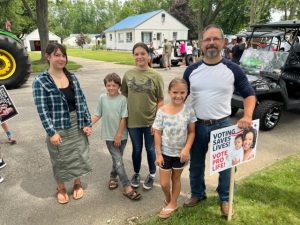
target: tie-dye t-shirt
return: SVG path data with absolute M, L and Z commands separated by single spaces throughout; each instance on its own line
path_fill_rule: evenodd
M 153 127 L 155 129 L 162 131 L 162 144 L 161 148 L 162 154 L 169 156 L 175 157 L 179 157 L 181 151 L 185 145 L 187 140 L 188 129 L 188 125 L 197 121 L 194 111 L 190 106 L 184 105 L 181 111 L 174 115 L 168 114 L 159 109 L 157 112 Z

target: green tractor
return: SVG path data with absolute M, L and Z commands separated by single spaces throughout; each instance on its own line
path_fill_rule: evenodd
M 0 29 L 0 85 L 4 85 L 8 89 L 14 89 L 19 87 L 27 81 L 29 77 L 31 70 L 31 63 L 26 51 L 21 40 L 17 36 L 10 32 Z

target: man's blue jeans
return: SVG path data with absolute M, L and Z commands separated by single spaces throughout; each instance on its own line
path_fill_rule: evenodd
M 210 135 L 211 131 L 232 125 L 230 118 L 226 118 L 226 119 L 219 121 L 212 125 L 206 125 L 200 124 L 197 120 L 196 124 L 195 135 L 195 139 L 190 152 L 190 181 L 191 193 L 192 197 L 200 198 L 207 194 L 205 192 L 206 188 L 204 177 L 205 171 L 205 162 L 206 154 L 208 150 L 208 144 L 210 140 Z M 221 202 L 229 201 L 230 172 L 230 168 L 219 173 L 219 180 L 217 190 Z
M 131 140 L 133 149 L 132 154 L 132 158 L 134 170 L 135 174 L 140 172 L 142 156 L 143 143 L 143 139 L 145 142 L 145 146 L 147 154 L 147 158 L 149 169 L 149 173 L 151 174 L 155 174 L 156 170 L 155 162 L 156 158 L 155 150 L 154 145 L 154 138 L 152 134 L 151 133 L 151 127 L 143 127 L 139 128 L 128 128 L 128 130 Z

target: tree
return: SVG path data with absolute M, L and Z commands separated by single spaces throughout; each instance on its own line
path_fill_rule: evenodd
M 41 57 L 40 61 L 46 62 L 45 54 L 45 51 L 47 46 L 49 42 L 49 38 L 48 19 L 48 1 L 42 0 L 36 0 L 37 24 L 39 34 L 40 38 L 41 48 Z
M 32 19 L 36 23 L 38 30 L 40 38 L 41 48 L 41 57 L 40 61 L 43 62 L 47 61 L 46 60 L 45 55 L 46 46 L 48 45 L 49 41 L 48 19 L 48 1 L 40 0 L 35 0 L 35 8 L 33 9 L 30 8 L 30 2 L 25 0 L 21 0 L 24 6 L 28 11 L 28 12 Z
M 198 20 L 194 18 L 198 18 L 195 16 L 197 16 L 195 12 L 193 12 L 188 3 L 188 0 L 175 0 L 177 1 L 173 1 L 170 8 L 170 14 L 173 16 L 189 28 L 188 38 L 191 39 L 197 39 L 198 34 L 197 27 Z
M 35 27 L 35 23 L 30 16 L 27 10 L 20 1 L 16 0 L 3 0 L 1 1 L 0 2 L 0 27 L 3 28 L 3 24 L 4 24 L 6 20 L 10 21 L 12 25 L 12 32 L 21 38 L 24 34 L 31 32 Z M 30 5 L 33 2 L 29 2 Z
M 278 0 L 276 1 L 275 2 L 275 8 L 283 11 L 284 12 L 284 16 L 283 20 L 286 20 L 299 19 L 300 17 L 299 13 L 300 9 L 300 0 Z

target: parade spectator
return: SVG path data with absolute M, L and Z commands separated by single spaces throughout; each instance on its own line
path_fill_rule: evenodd
M 159 109 L 156 116 L 153 126 L 154 129 L 156 157 L 156 163 L 160 168 L 160 184 L 165 196 L 165 206 L 159 214 L 159 217 L 164 218 L 168 218 L 178 207 L 177 200 L 181 190 L 181 175 L 185 165 L 189 159 L 189 152 L 195 136 L 195 123 L 197 119 L 195 115 L 194 111 L 191 107 L 184 104 L 187 94 L 187 84 L 184 79 L 176 78 L 169 83 L 168 93 L 170 97 L 170 102 Z
M 0 169 L 4 168 L 6 165 L 6 164 L 3 159 L 1 155 L 1 151 L 0 153 Z M 3 178 L 0 174 L 0 182 L 1 184 L 4 180 L 4 176 Z
M 8 139 L 8 142 L 11 144 L 16 144 L 16 139 L 13 135 L 12 131 L 9 130 L 8 124 L 7 122 L 3 122 L 1 125 L 3 129 L 4 130 L 6 135 Z
M 151 61 L 151 66 L 152 68 L 153 60 L 154 59 L 156 55 L 155 54 L 155 49 L 153 45 L 153 42 L 150 42 L 149 50 Z
M 186 59 L 187 49 L 185 41 L 181 41 L 179 47 L 179 51 L 182 58 L 182 62 L 181 66 L 186 66 Z
M 232 61 L 236 63 L 236 64 L 240 64 L 240 59 L 246 47 L 246 45 L 243 41 L 243 38 L 239 37 L 237 37 L 237 40 L 235 46 L 233 46 L 232 51 Z
M 87 174 L 91 171 L 91 167 L 89 153 L 89 142 L 87 136 L 91 134 L 92 130 L 91 125 L 91 118 L 86 101 L 78 80 L 75 75 L 71 73 L 66 69 L 67 59 L 66 49 L 63 45 L 56 43 L 50 43 L 46 48 L 46 56 L 49 66 L 48 70 L 44 72 L 35 78 L 32 85 L 34 101 L 43 126 L 47 134 L 46 141 L 53 169 L 54 177 L 57 183 L 57 201 L 61 204 L 69 203 L 69 197 L 66 191 L 65 182 L 74 180 L 73 193 L 73 199 L 79 199 L 83 197 L 83 188 L 81 182 L 81 177 Z
M 143 184 L 143 188 L 148 189 L 152 188 L 156 173 L 155 158 L 154 140 L 152 128 L 152 125 L 154 121 L 157 109 L 163 105 L 164 92 L 163 89 L 164 84 L 161 75 L 148 66 L 149 52 L 149 48 L 143 43 L 140 42 L 135 44 L 132 51 L 135 62 L 135 68 L 128 70 L 123 77 L 121 89 L 122 94 L 128 97 L 128 121 L 127 125 L 132 144 L 132 160 L 135 174 L 133 176 L 131 180 L 131 186 L 137 188 L 140 184 L 140 174 L 142 155 L 143 145 L 145 145 L 149 170 L 149 174 L 146 178 Z
M 190 152 L 190 177 L 191 197 L 185 201 L 184 206 L 189 207 L 193 207 L 203 200 L 207 199 L 204 175 L 206 154 L 208 150 L 208 146 L 211 131 L 233 125 L 230 119 L 231 111 L 231 100 L 234 89 L 240 93 L 244 98 L 244 115 L 237 123 L 240 128 L 243 129 L 251 126 L 253 112 L 255 105 L 255 93 L 243 71 L 238 65 L 222 57 L 221 54 L 224 44 L 224 35 L 222 29 L 216 25 L 208 25 L 203 31 L 203 38 L 201 42 L 201 48 L 204 55 L 203 60 L 189 66 L 184 73 L 184 79 L 187 81 L 192 105 L 198 119 L 196 123 L 195 139 Z M 230 169 L 219 172 L 219 181 L 217 189 L 219 197 L 221 214 L 228 217 L 229 211 L 229 197 Z
M 164 41 L 163 53 L 163 57 L 165 69 L 171 69 L 171 58 L 172 50 L 172 46 L 171 42 L 169 42 L 166 38 Z
M 123 190 L 123 195 L 127 197 L 132 200 L 139 200 L 142 196 L 132 188 L 125 169 L 123 161 L 123 155 L 124 151 L 127 141 L 127 135 L 126 120 L 128 116 L 127 105 L 127 101 L 126 96 L 120 95 L 119 91 L 121 84 L 121 79 L 116 73 L 112 73 L 107 75 L 104 79 L 104 84 L 106 88 L 106 94 L 101 94 L 98 100 L 96 111 L 92 118 L 92 123 L 94 124 L 101 119 L 101 137 L 106 143 L 109 152 L 112 158 L 112 169 L 110 173 L 110 178 L 108 183 L 108 187 L 111 191 L 118 187 L 118 176 L 122 184 Z

